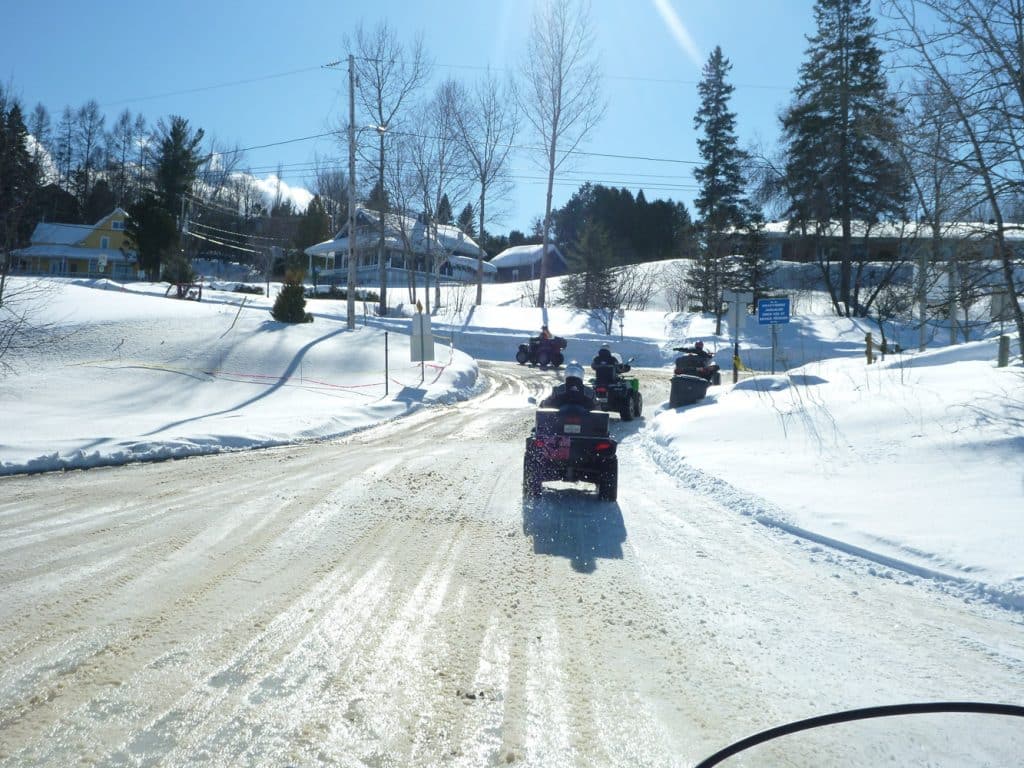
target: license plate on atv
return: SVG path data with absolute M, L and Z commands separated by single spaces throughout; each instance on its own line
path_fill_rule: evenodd
M 544 446 L 544 452 L 545 456 L 548 460 L 561 461 L 568 461 L 570 457 L 571 441 L 568 437 L 556 436 Z
M 563 430 L 565 434 L 581 434 L 581 425 L 577 424 L 565 424 Z

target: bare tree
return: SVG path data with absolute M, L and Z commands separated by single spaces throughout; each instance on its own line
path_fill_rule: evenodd
M 412 159 L 415 145 L 419 142 L 418 138 L 410 135 L 396 136 L 390 147 L 386 158 L 385 181 L 392 217 L 403 251 L 403 265 L 407 273 L 408 296 L 410 304 L 415 304 L 418 297 L 417 267 L 418 261 L 416 254 L 417 238 L 422 239 L 422 226 L 418 218 L 422 197 L 418 189 L 418 178 Z
M 60 331 L 56 324 L 39 320 L 38 317 L 47 303 L 51 301 L 58 288 L 51 283 L 41 280 L 23 280 L 9 282 L 0 304 L 0 375 L 16 373 L 20 362 L 35 351 L 51 355 L 54 346 L 67 338 L 67 334 Z
M 336 231 L 347 214 L 348 204 L 348 178 L 344 171 L 331 166 L 330 162 L 317 156 L 313 173 L 313 192 L 319 196 L 330 219 L 332 232 Z
M 361 23 L 357 28 L 353 39 L 348 41 L 349 50 L 354 54 L 357 83 L 356 97 L 363 111 L 378 129 L 378 153 L 374 165 L 380 190 L 385 189 L 385 151 L 387 132 L 396 128 L 398 117 L 413 95 L 424 83 L 429 75 L 430 67 L 421 38 L 417 38 L 407 49 L 401 45 L 394 30 L 384 21 L 372 30 L 367 30 Z M 387 269 L 385 255 L 385 215 L 380 217 L 378 250 L 380 291 L 379 314 L 387 315 Z
M 75 119 L 74 140 L 79 163 L 75 185 L 80 202 L 84 206 L 92 186 L 92 179 L 95 172 L 104 165 L 102 144 L 105 137 L 104 127 L 105 117 L 100 111 L 98 103 L 94 100 L 90 100 L 77 111 Z
M 544 0 L 534 11 L 522 75 L 522 87 L 516 91 L 522 113 L 541 143 L 547 174 L 546 202 L 542 228 L 542 251 L 539 280 L 538 306 L 545 306 L 547 254 L 551 236 L 551 210 L 555 174 L 604 115 L 605 105 L 600 95 L 600 70 L 589 15 L 589 3 L 585 0 Z
M 209 151 L 203 164 L 197 172 L 197 192 L 203 199 L 218 203 L 226 194 L 230 186 L 232 178 L 238 171 L 245 159 L 245 153 L 237 144 L 231 149 L 214 138 L 209 139 Z
M 508 161 L 518 127 L 518 117 L 511 85 L 502 86 L 489 72 L 469 94 L 461 95 L 458 99 L 462 107 L 455 114 L 460 139 L 464 147 L 471 172 L 479 192 L 478 202 L 479 236 L 481 243 L 486 231 L 486 205 L 489 193 L 500 198 L 510 193 L 511 185 L 508 175 Z M 482 304 L 483 264 L 483 250 L 481 250 L 477 273 L 476 304 Z
M 62 113 L 53 138 L 53 146 L 51 151 L 57 170 L 57 183 L 61 185 L 67 185 L 71 178 L 71 170 L 75 160 L 75 147 L 74 143 L 75 129 L 75 115 L 70 107 L 65 107 Z
M 37 103 L 30 116 L 27 127 L 35 142 L 33 150 L 36 163 L 44 170 L 44 177 L 52 158 L 45 156 L 51 144 L 52 132 L 51 117 L 45 106 L 41 103 Z
M 919 350 L 925 350 L 927 339 L 929 275 L 944 258 L 950 260 L 955 259 L 955 251 L 946 251 L 943 246 L 950 223 L 961 221 L 970 205 L 972 177 L 959 162 L 950 162 L 955 146 L 960 146 L 956 116 L 945 95 L 931 80 L 915 84 L 916 93 L 908 97 L 898 149 L 905 166 L 919 225 L 908 245 L 915 251 L 917 258 L 917 297 L 919 332 Z M 949 311 L 951 325 L 955 327 L 956 310 Z M 951 334 L 955 342 L 956 334 L 954 329 Z
M 459 133 L 457 115 L 466 108 L 462 98 L 463 93 L 455 81 L 448 79 L 440 85 L 434 95 L 422 110 L 424 134 L 410 143 L 412 164 L 415 170 L 416 188 L 420 195 L 426 224 L 428 264 L 427 274 L 436 274 L 440 266 L 438 240 L 436 236 L 436 216 L 445 195 L 454 208 L 466 198 L 472 181 L 467 168 L 468 157 Z M 435 278 L 435 309 L 440 301 L 440 284 Z M 429 314 L 430 303 L 428 294 L 426 305 Z
M 132 169 L 136 161 L 139 142 L 144 140 L 146 133 L 145 118 L 140 114 L 133 118 L 131 112 L 125 109 L 118 117 L 111 130 L 106 137 L 108 161 L 112 173 L 111 184 L 117 205 L 124 207 L 134 200 L 139 190 L 134 183 L 138 177 L 137 172 Z
M 994 248 L 1001 267 L 1004 286 L 1018 334 L 1020 353 L 1024 357 L 1024 314 L 1019 301 L 1021 290 L 1016 283 L 1015 254 L 1006 241 L 1008 225 L 1002 208 L 1007 197 L 1020 197 L 1024 186 L 1024 130 L 1021 119 L 1024 114 L 1024 4 L 1017 0 L 885 0 L 883 6 L 893 20 L 895 42 L 900 50 L 925 78 L 934 82 L 952 110 L 959 125 L 961 139 L 951 162 L 961 164 L 978 182 L 995 226 Z M 920 23 L 918 11 L 924 9 L 930 23 Z

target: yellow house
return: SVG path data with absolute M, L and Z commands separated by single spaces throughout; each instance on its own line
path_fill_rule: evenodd
M 94 225 L 39 223 L 33 232 L 30 246 L 13 252 L 13 271 L 28 274 L 44 274 L 66 276 L 110 277 L 116 279 L 134 279 L 138 277 L 137 254 L 129 245 L 125 232 L 125 223 L 128 216 L 123 209 L 117 208 Z

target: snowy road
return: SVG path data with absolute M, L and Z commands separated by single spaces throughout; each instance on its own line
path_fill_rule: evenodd
M 423 412 L 341 440 L 279 449 L 0 481 L 0 765 L 291 766 L 333 765 L 689 765 L 737 738 L 782 722 L 846 708 L 924 700 L 978 700 L 1020 703 L 1024 692 L 1024 626 L 1019 615 L 963 602 L 913 580 L 773 530 L 680 487 L 657 468 L 644 449 L 643 421 L 612 424 L 620 443 L 620 501 L 613 505 L 573 490 L 548 490 L 532 511 L 521 504 L 522 448 L 532 418 L 525 401 L 553 379 L 513 365 L 480 365 L 492 386 L 473 401 Z M 1022 726 L 994 718 L 932 716 L 855 726 L 762 749 L 748 764 L 835 765 L 1011 765 L 1024 751 Z M 641 372 L 648 416 L 665 399 L 668 385 L 653 373 Z

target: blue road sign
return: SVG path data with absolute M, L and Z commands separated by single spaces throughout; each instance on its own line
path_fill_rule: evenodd
M 757 303 L 757 309 L 758 321 L 759 325 L 770 324 L 788 323 L 790 319 L 790 298 L 771 298 L 769 299 L 759 299 Z

